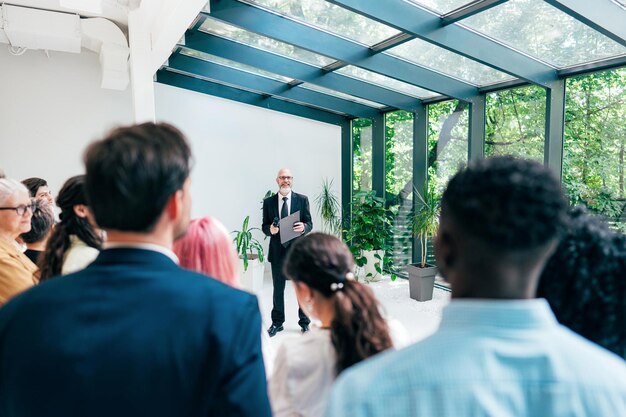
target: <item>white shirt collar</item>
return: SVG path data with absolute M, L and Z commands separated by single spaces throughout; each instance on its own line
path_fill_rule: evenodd
M 282 205 L 283 197 L 287 197 L 288 201 L 290 201 L 291 200 L 292 192 L 291 190 L 286 196 L 281 195 L 283 194 L 278 193 L 279 203 L 280 201 Z
M 120 242 L 121 243 L 113 242 L 104 242 L 104 249 L 123 248 L 127 248 L 149 250 L 161 253 L 169 258 L 178 265 L 179 264 L 179 260 L 177 256 L 174 252 L 167 248 L 163 246 L 155 244 L 146 243 Z

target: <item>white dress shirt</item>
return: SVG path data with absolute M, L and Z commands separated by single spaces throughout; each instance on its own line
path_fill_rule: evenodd
M 287 201 L 286 202 L 288 210 L 288 214 L 292 213 L 291 212 L 291 202 L 292 192 L 290 191 L 286 196 L 282 196 L 279 192 L 277 195 L 278 195 L 278 210 L 279 216 L 280 216 L 282 208 L 284 201 L 283 202 L 283 197 L 287 197 Z

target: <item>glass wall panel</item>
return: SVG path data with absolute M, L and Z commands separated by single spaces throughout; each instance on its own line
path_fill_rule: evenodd
M 486 95 L 486 127 L 485 156 L 500 155 L 510 155 L 529 158 L 542 162 L 544 157 L 546 90 L 536 86 L 505 90 Z
M 626 47 L 623 46 L 541 0 L 510 0 L 505 3 L 463 20 L 462 24 L 496 39 L 532 56 L 545 61 L 559 68 L 580 64 L 619 55 L 626 54 Z
M 385 256 L 387 270 L 397 274 L 404 274 L 406 265 L 412 262 L 412 239 L 410 225 L 410 217 L 412 212 L 413 198 L 412 188 L 413 174 L 413 114 L 405 111 L 387 112 L 385 119 L 385 130 L 386 134 L 385 141 L 385 181 L 387 205 L 393 208 L 394 217 L 392 222 L 393 228 L 393 233 L 388 252 Z
M 611 222 L 619 222 L 623 231 L 626 231 L 625 196 L 624 188 L 626 133 L 626 68 L 567 79 L 566 85 L 566 111 L 563 168 L 563 182 L 573 204 L 583 204 L 594 211 L 603 215 Z
M 372 191 L 372 139 L 373 127 L 371 119 L 354 119 L 352 123 L 353 155 L 353 192 L 364 191 Z
M 428 105 L 428 181 L 429 187 L 436 195 L 441 196 L 450 178 L 457 172 L 459 168 L 467 163 L 468 151 L 468 103 L 454 100 Z
M 201 26 L 199 30 L 249 46 L 279 55 L 312 65 L 319 67 L 323 67 L 335 62 L 335 60 L 283 42 L 251 32 L 209 17 L 207 17 Z
M 371 46 L 396 35 L 400 32 L 390 27 L 343 8 L 322 0 L 248 0 L 252 3 L 266 8 L 280 14 L 349 39 Z
M 501 72 L 452 52 L 422 40 L 415 39 L 390 49 L 386 52 L 390 55 L 398 57 L 408 61 L 473 84 L 481 86 L 509 80 L 515 78 L 508 74 Z

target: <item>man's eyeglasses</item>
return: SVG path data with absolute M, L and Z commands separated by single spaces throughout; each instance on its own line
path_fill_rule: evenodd
M 279 176 L 278 179 L 283 180 L 291 180 L 294 178 L 291 176 Z
M 19 216 L 24 216 L 27 210 L 30 210 L 31 214 L 34 210 L 35 204 L 33 203 L 34 204 L 24 205 L 20 205 L 16 207 L 0 207 L 0 210 L 15 210 L 15 211 L 18 215 Z

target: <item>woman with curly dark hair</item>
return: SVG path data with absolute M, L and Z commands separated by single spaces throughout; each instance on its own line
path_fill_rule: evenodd
M 572 208 L 570 229 L 547 264 L 541 276 L 536 296 L 546 298 L 559 322 L 581 335 L 626 359 L 626 235 L 614 232 L 600 219 L 588 213 L 583 206 Z
M 309 332 L 293 340 L 287 341 L 281 345 L 276 356 L 274 373 L 270 379 L 269 392 L 274 416 L 319 416 L 323 415 L 333 382 L 337 375 L 347 368 L 367 358 L 392 347 L 392 341 L 386 321 L 381 315 L 378 304 L 371 289 L 353 280 L 354 261 L 348 247 L 336 237 L 320 233 L 313 233 L 297 240 L 290 249 L 284 264 L 285 275 L 292 280 L 300 306 L 307 315 L 319 319 L 322 328 L 314 328 Z
M 57 206 L 61 209 L 60 219 L 48 241 L 45 252 L 39 259 L 39 265 L 41 273 L 40 282 L 55 276 L 68 274 L 84 268 L 96 258 L 103 243 L 101 232 L 91 224 L 88 218 L 89 209 L 86 203 L 84 188 L 85 175 L 78 175 L 67 180 L 59 192 L 56 201 Z

